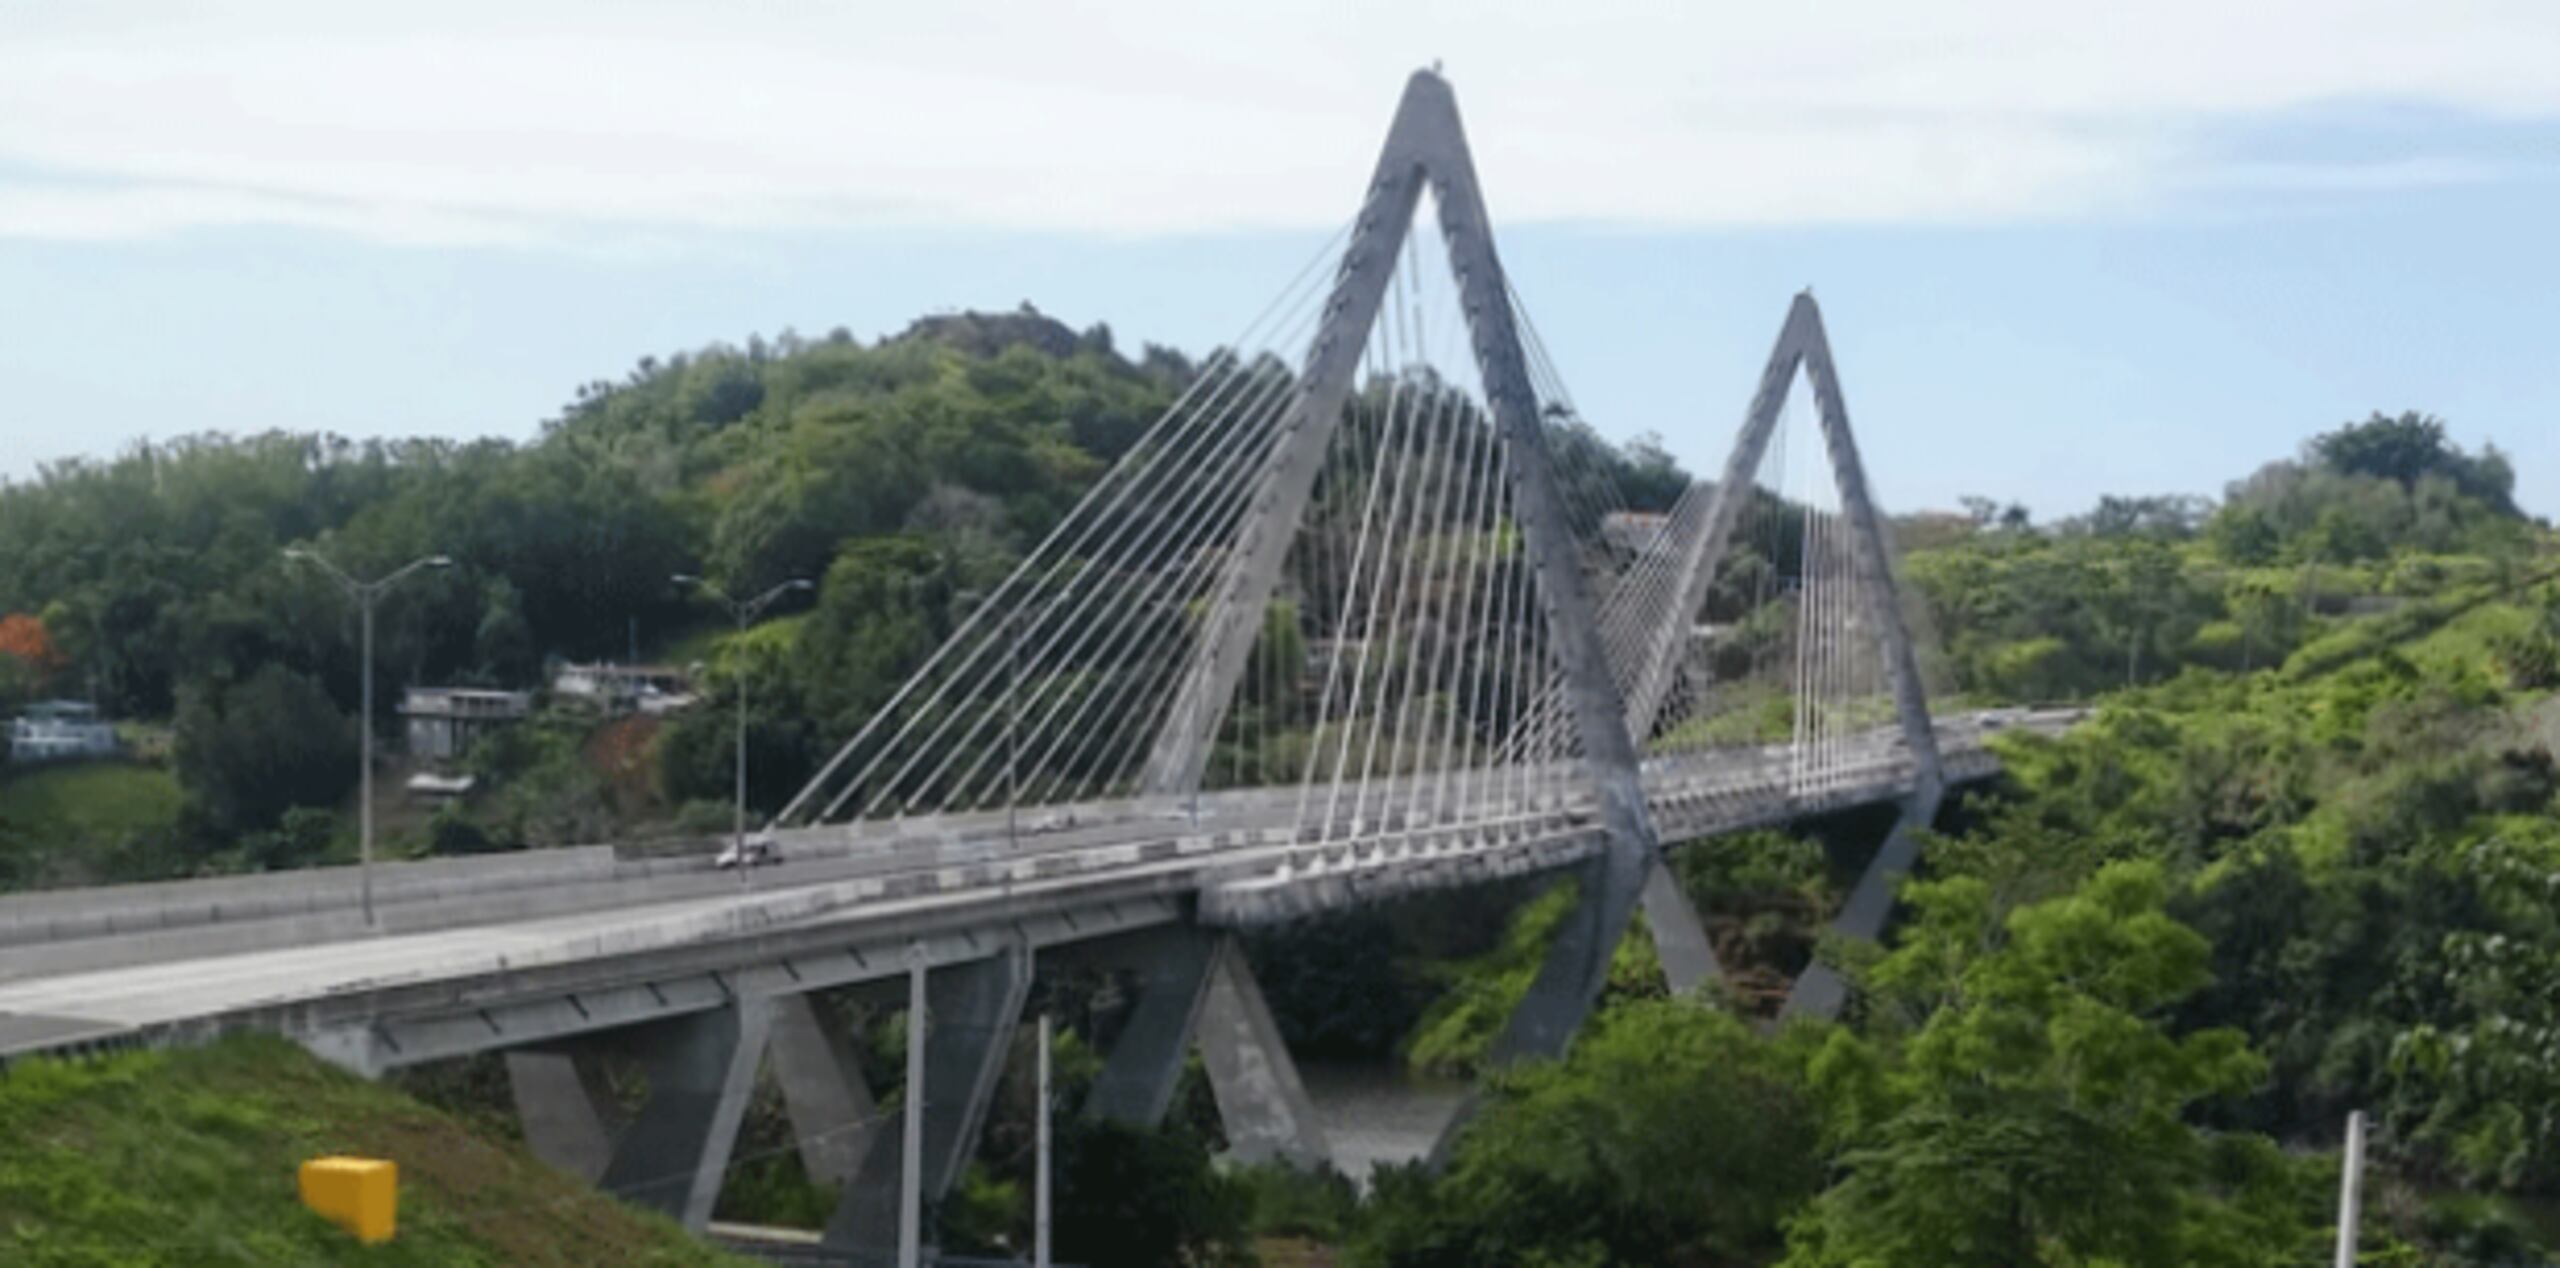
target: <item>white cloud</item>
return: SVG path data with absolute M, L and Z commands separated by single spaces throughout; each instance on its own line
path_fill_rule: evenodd
M 2022 0 L 1932 5 L 1863 0 L 1786 7 L 1659 3 L 1209 5 L 1140 0 L 1091 13 L 1056 4 L 436 4 L 411 17 L 345 4 L 84 6 L 15 14 L 0 5 L 0 235 L 128 238 L 202 225 L 280 222 L 403 241 L 529 242 L 621 229 L 954 223 L 1129 233 L 1337 222 L 1349 211 L 1406 70 L 1445 56 L 1497 208 L 1505 220 L 1579 218 L 1674 224 L 2009 219 L 2070 216 L 2218 186 L 2362 188 L 2471 167 L 2464 156 L 2423 154 L 2336 165 L 2263 155 L 2231 164 L 2204 143 L 2206 133 L 2320 103 L 2384 100 L 2500 120 L 2560 119 L 2560 7 L 2543 0 L 2179 0 L 2105 7 Z

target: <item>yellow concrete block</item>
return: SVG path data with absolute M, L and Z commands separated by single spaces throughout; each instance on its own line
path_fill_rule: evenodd
M 391 1161 L 346 1157 L 320 1157 L 303 1162 L 299 1171 L 299 1194 L 307 1207 L 338 1224 L 365 1244 L 376 1244 L 390 1240 L 395 1232 L 397 1199 L 397 1169 Z

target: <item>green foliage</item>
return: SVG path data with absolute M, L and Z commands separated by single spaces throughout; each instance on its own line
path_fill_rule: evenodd
M 1170 401 L 1193 371 L 1180 356 L 1152 350 L 1140 365 L 1117 355 L 1105 330 L 1076 333 L 1030 312 L 932 319 L 879 344 L 789 337 L 643 362 L 624 382 L 588 384 L 535 443 L 355 442 L 332 437 L 200 436 L 46 469 L 37 481 L 0 488 L 0 613 L 42 613 L 72 676 L 95 685 L 111 712 L 148 717 L 187 712 L 179 760 L 203 851 L 273 825 L 287 805 L 333 805 L 338 796 L 287 753 L 245 754 L 275 779 L 235 770 L 206 740 L 231 706 L 299 714 L 311 748 L 346 731 L 321 720 L 308 691 L 279 691 L 269 672 L 317 687 L 341 714 L 361 693 L 352 611 L 324 576 L 281 559 L 285 546 L 312 545 L 349 571 L 372 576 L 428 552 L 453 556 L 455 568 L 409 578 L 380 608 L 377 695 L 420 681 L 527 685 L 548 656 L 622 656 L 635 627 L 655 641 L 698 620 L 667 576 L 704 570 L 738 591 L 795 575 L 826 578 L 829 593 L 805 631 L 754 662 L 756 803 L 775 806 L 952 625 L 954 594 L 998 578 Z M 601 809 L 593 791 L 538 761 L 503 762 L 529 786 L 478 826 L 500 843 L 603 836 L 613 820 L 726 789 L 711 722 L 688 718 L 664 746 L 673 801 Z M 747 666 L 725 663 L 711 675 L 719 688 Z
M 1942 639 L 1961 689 L 1997 698 L 2031 700 L 2084 696 L 2097 690 L 2159 675 L 2187 655 L 2189 642 L 2206 622 L 2225 615 L 2220 594 L 2184 568 L 2176 548 L 2151 535 L 2048 535 L 2024 531 L 1977 535 L 1951 547 L 1913 556 L 1904 569 Z
M 2450 481 L 2464 497 L 2475 499 L 2499 511 L 2512 511 L 2513 471 L 2493 446 L 2475 460 L 2448 439 L 2443 420 L 2409 411 L 2394 417 L 2375 412 L 2364 422 L 2351 424 L 2313 439 L 2305 451 L 2323 465 L 2342 474 L 2391 480 L 2409 488 L 2432 476 Z
M 1730 1014 L 1686 1000 L 1633 1001 L 1608 1013 L 1562 1063 L 1536 1065 L 1499 1079 L 1442 1177 L 1417 1169 L 1385 1172 L 1347 1262 L 1401 1268 L 1490 1264 L 1645 1263 L 1744 1264 L 1766 1262 L 1782 1243 L 1782 1222 L 1822 1181 L 1819 1120 L 1801 1077 L 1808 1045 L 1798 1036 L 1772 1044 Z
M 1292 1051 L 1308 1058 L 1366 1057 L 1391 1053 L 1417 1023 L 1435 992 L 1435 981 L 1414 970 L 1396 914 L 1374 909 L 1349 912 L 1275 932 L 1252 936 L 1248 941 L 1257 978 Z
M 1819 841 L 1764 829 L 1693 843 L 1669 855 L 1672 868 L 1708 929 L 1731 985 L 1739 989 L 1761 982 L 1773 998 L 1783 999 L 1784 989 L 1812 958 L 1816 939 L 1839 899 L 1827 853 Z
M 234 686 L 208 685 L 183 694 L 176 721 L 174 754 L 176 773 L 193 806 L 214 833 L 246 833 L 273 826 L 294 806 L 334 806 L 356 782 L 357 746 L 353 727 L 314 680 L 277 665 L 268 665 Z
M 942 1235 L 939 1243 L 947 1248 L 999 1250 L 1011 1244 L 1016 1223 L 1028 1200 L 1019 1183 L 996 1175 L 982 1165 L 968 1167 L 954 1191 L 944 1197 L 934 1216 Z
M 2560 1191 L 2552 821 L 2560 775 L 2519 714 L 2560 683 L 2560 613 L 2545 535 L 2517 514 L 2505 457 L 2452 446 L 2440 421 L 2411 414 L 2352 423 L 2228 488 L 2224 501 L 2118 496 L 2048 530 L 1987 500 L 1919 525 L 1903 572 L 1963 694 L 1992 701 L 2104 697 L 2097 721 L 2058 741 L 2004 740 L 2008 779 L 1938 842 L 1894 948 L 1835 948 L 1863 985 L 1857 1026 L 1765 1036 L 1695 1001 L 1667 1002 L 1641 936 L 1619 949 L 1604 1017 L 1566 1061 L 1506 1075 L 1448 1175 L 1390 1173 L 1356 1214 L 1333 1178 L 1215 1174 L 1195 1115 L 1158 1134 L 1068 1122 L 1061 1250 L 1092 1262 L 1228 1262 L 1248 1227 L 1347 1239 L 1372 1263 L 2294 1263 L 2329 1178 L 2275 1149 L 2325 1143 L 2348 1105 L 2377 1111 L 2379 1160 L 2420 1184 Z M 0 884 L 302 864 L 343 848 L 332 814 L 355 776 L 350 712 L 363 688 L 344 596 L 279 553 L 304 543 L 365 574 L 438 550 L 459 566 L 409 580 L 381 611 L 376 691 L 429 680 L 523 685 L 549 656 L 620 655 L 636 626 L 724 705 L 612 735 L 561 712 L 497 733 L 466 759 L 482 790 L 425 825 L 438 853 L 605 839 L 643 818 L 725 822 L 737 691 L 746 694 L 753 805 L 769 811 L 866 720 L 1191 378 L 1179 354 L 1118 355 L 1105 328 L 1075 332 L 1028 311 L 933 318 L 879 344 L 786 337 L 643 362 L 622 382 L 589 384 L 531 445 L 203 436 L 61 467 L 0 491 L 0 611 L 46 636 L 44 656 L 0 655 L 0 701 L 78 680 L 123 715 L 176 716 L 174 776 L 118 765 L 0 782 Z M 1526 990 L 1576 895 L 1561 886 L 1502 920 L 1455 902 L 1258 941 L 1275 1010 L 1307 1052 L 1404 1053 L 1423 1069 L 1472 1072 Z M 1779 978 L 1802 962 L 1838 893 L 1821 846 L 1757 833 L 1674 856 L 1729 964 Z M 256 1208 L 233 1144 L 299 1122 L 300 1105 L 137 1093 L 128 1099 L 179 1158 L 175 1190 L 229 1206 L 194 1219 L 191 1262 L 309 1261 L 303 1230 L 209 1224 Z M 1748 683 L 1790 636 L 1779 583 L 1801 569 L 1801 529 L 1780 529 L 1722 567 L 1704 605 L 1724 706 L 1663 743 L 1744 742 L 1790 734 L 1790 700 Z M 37 1169 L 0 1162 L 0 1240 L 80 1230 L 10 1262 L 173 1260 L 124 1224 L 157 1216 L 54 1156 L 107 1126 L 44 1137 Z M 1271 612 L 1210 778 L 1298 766 L 1310 743 L 1299 611 Z M 940 1215 L 957 1243 L 1020 1246 L 1030 1094 L 1008 1079 L 971 1179 Z M 1551 440 L 1576 502 L 1622 490 L 1635 509 L 1662 509 L 1682 481 L 1658 443 L 1616 447 L 1562 418 Z M 820 594 L 737 634 L 668 586 L 672 571 L 705 572 L 736 593 L 807 575 Z M 2405 1232 L 2443 1261 L 2503 1262 L 2520 1233 L 2443 1202 Z M 808 1219 L 822 1199 L 778 1147 L 733 1184 L 733 1199 L 764 1216 Z M 28 1141 L 51 1073 L 0 1082 L 0 1141 Z M 1095 1060 L 1070 1037 L 1058 1050 L 1069 1100 Z M 518 1247 L 445 1259 L 545 1262 Z M 1473 924 L 1427 947 L 1415 923 Z M 1796 524 L 1772 498 L 1744 513 Z M 121 809 L 70 816 L 66 797 Z
M 2397 1036 L 2391 1070 L 2422 1114 L 2410 1131 L 2414 1143 L 2438 1149 L 2462 1178 L 2474 1184 L 2548 1192 L 2560 1179 L 2560 920 L 2548 898 L 2560 889 L 2560 828 L 2545 820 L 2511 824 L 2510 833 L 2469 847 L 2452 861 L 2475 900 L 2465 925 L 2442 933 L 2440 981 L 2451 1006 Z
M 1415 1025 L 1406 1044 L 1406 1059 L 1415 1072 L 1457 1076 L 1475 1072 L 1539 972 L 1549 945 L 1579 900 L 1579 886 L 1560 882 L 1523 906 L 1508 921 L 1499 944 L 1475 958 L 1438 968 L 1447 986 Z M 1632 935 L 1621 942 L 1612 960 L 1611 983 L 1639 993 L 1659 993 L 1662 978 L 1647 938 Z
M 2545 597 L 2539 611 L 2524 613 L 2516 625 L 2495 635 L 2490 645 L 2511 689 L 2528 692 L 2545 692 L 2560 688 L 2560 592 Z
M 274 871 L 310 866 L 327 857 L 339 832 L 336 813 L 315 807 L 297 806 L 286 809 L 274 829 L 246 834 L 240 840 L 236 851 L 241 863 L 251 870 Z
M 1875 969 L 1870 986 L 1887 999 L 1924 1018 L 1894 1066 L 1881 1066 L 1841 1034 L 1817 1064 L 1816 1079 L 1833 1103 L 1846 1176 L 1807 1207 L 1793 1227 L 1787 1264 L 1945 1263 L 2186 1265 L 2285 1263 L 2315 1236 L 2318 1189 L 2267 1140 L 2202 1133 L 2187 1120 L 2193 1104 L 2249 1091 L 2265 1069 L 2234 1029 L 2174 1035 L 2156 1020 L 2159 1010 L 2199 989 L 2207 980 L 2208 944 L 2163 911 L 2169 885 L 2156 863 L 2106 865 L 2078 892 L 1997 916 L 1991 886 L 1969 877 L 1914 886 L 1907 895 L 1918 914 L 1899 947 Z
M 452 848 L 513 848 L 584 844 L 609 839 L 615 820 L 603 777 L 586 755 L 587 723 L 574 714 L 553 710 L 483 736 L 463 757 L 464 768 L 494 790 L 480 797 L 475 815 L 466 823 L 450 823 L 441 816 L 430 824 L 431 842 L 440 853 Z
M 1360 1195 L 1346 1178 L 1330 1170 L 1310 1172 L 1282 1162 L 1233 1169 L 1229 1176 L 1244 1187 L 1250 1195 L 1249 1231 L 1257 1238 L 1300 1237 L 1331 1243 L 1341 1242 L 1358 1226 Z
M 2534 550 L 2534 530 L 2512 503 L 2513 472 L 2494 448 L 2474 457 L 2447 441 L 2441 421 L 2414 414 L 2377 416 L 2313 440 L 2301 460 L 2272 463 L 2230 488 L 2221 507 L 2209 511 L 2194 499 L 2108 497 L 2091 513 L 2044 532 L 2018 525 L 1956 537 L 1908 559 L 1904 574 L 1923 599 L 1962 691 L 2019 701 L 2086 696 L 2107 688 L 2168 677 L 2184 664 L 2247 672 L 2274 663 L 2317 634 L 2313 616 L 2378 593 L 2420 598 L 2464 586 L 2476 594 L 2506 586 L 2510 571 Z
M 2106 538 L 2138 537 L 2161 541 L 2180 541 L 2194 537 L 2214 507 L 2208 499 L 2189 495 L 2124 496 L 2102 495 L 2097 506 L 2086 515 L 2069 520 L 2058 526 L 2060 531 Z
M 1471 1073 L 1531 984 L 1556 929 L 1568 917 L 1580 891 L 1571 885 L 1558 885 L 1528 904 L 1509 922 L 1502 944 L 1484 955 L 1450 968 L 1447 989 L 1418 1022 L 1407 1044 L 1407 1060 L 1418 1072 Z
M 1244 1265 L 1253 1262 L 1246 1231 L 1254 1197 L 1247 1187 L 1210 1169 L 1206 1143 L 1181 1125 L 1153 1132 L 1108 1123 L 1079 1120 L 1058 1140 L 1059 1183 L 1053 1228 L 1057 1257 L 1070 1262 L 1160 1265 Z
M 165 857 L 172 854 L 182 796 L 175 778 L 165 768 L 125 762 L 88 762 L 0 772 L 0 889 L 144 878 L 167 869 Z
M 2525 527 L 2512 501 L 2513 473 L 2504 456 L 2491 447 L 2475 458 L 2448 441 L 2442 421 L 2413 413 L 2390 417 L 2378 414 L 2313 439 L 2299 461 L 2272 463 L 2230 489 L 2206 534 L 2224 560 L 2251 565 L 2287 560 L 2345 563 L 2382 559 L 2396 552 L 2497 554 L 2512 549 L 2524 539 Z
M 460 803 L 448 803 L 439 807 L 430 819 L 428 827 L 428 845 L 431 852 L 438 855 L 465 855 L 491 852 L 505 848 L 463 811 Z

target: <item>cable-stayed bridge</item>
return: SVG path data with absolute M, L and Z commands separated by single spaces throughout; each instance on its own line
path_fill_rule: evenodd
M 272 1028 L 362 1072 L 504 1050 L 530 1141 L 550 1159 L 700 1226 L 709 1218 L 749 1091 L 768 1064 L 783 1086 L 810 1174 L 845 1190 L 829 1239 L 848 1248 L 890 1241 L 904 1189 L 929 1203 L 958 1180 L 1041 964 L 1084 962 L 1134 979 L 1092 1111 L 1139 1122 L 1161 1118 L 1196 1041 L 1239 1154 L 1322 1162 L 1326 1145 L 1231 929 L 1533 872 L 1573 875 L 1579 902 L 1493 1052 L 1497 1063 L 1560 1054 L 1601 990 L 1612 951 L 1640 909 L 1674 988 L 1691 990 L 1722 972 L 1706 929 L 1662 861 L 1666 847 L 1860 805 L 1896 806 L 1899 820 L 1836 918 L 1844 934 L 1874 938 L 1948 786 L 1995 772 L 1992 731 L 2067 726 L 2067 713 L 1995 711 L 1932 719 L 1925 646 L 1895 585 L 1889 532 L 1871 497 L 1818 306 L 1796 296 L 1719 478 L 1694 483 L 1597 442 L 1504 274 L 1449 85 L 1426 72 L 1410 81 L 1358 215 L 1248 330 L 1207 360 L 1187 390 L 841 747 L 773 823 L 786 863 L 742 880 L 686 861 L 624 860 L 603 849 L 382 868 L 380 932 L 364 929 L 339 870 L 0 899 L 0 1054 Z M 908 1068 L 923 1089 L 912 1132 L 876 1113 L 830 995 L 905 983 L 927 1010 Z M 653 1095 L 628 1119 L 594 1090 L 599 1059 L 641 1062 Z M 1844 987 L 1818 964 L 1793 986 L 1789 1011 L 1834 1012 Z

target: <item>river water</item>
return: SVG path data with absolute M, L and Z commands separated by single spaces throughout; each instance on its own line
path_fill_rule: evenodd
M 1465 1099 L 1470 1087 L 1466 1081 L 1415 1076 L 1398 1060 L 1300 1062 L 1299 1071 L 1331 1148 L 1336 1167 L 1365 1190 L 1370 1172 L 1380 1164 L 1417 1160 L 1426 1155 Z

